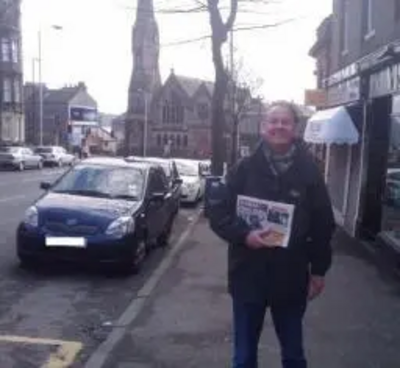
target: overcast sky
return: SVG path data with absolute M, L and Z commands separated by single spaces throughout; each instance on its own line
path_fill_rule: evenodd
M 98 101 L 101 112 L 120 114 L 125 111 L 127 104 L 127 90 L 132 66 L 131 47 L 131 34 L 136 12 L 137 0 L 23 0 L 22 13 L 25 81 L 33 80 L 33 60 L 38 54 L 38 29 L 42 28 L 43 72 L 43 81 L 54 87 L 85 81 L 91 94 Z M 235 58 L 245 65 L 245 75 L 251 72 L 251 79 L 261 78 L 265 81 L 259 93 L 267 99 L 292 99 L 302 103 L 304 89 L 315 87 L 314 61 L 307 54 L 314 41 L 316 28 L 323 18 L 330 13 L 332 0 L 280 0 L 282 4 L 248 8 L 238 17 L 237 27 L 270 24 L 287 20 L 295 19 L 278 27 L 254 31 L 243 31 L 235 34 Z M 193 7 L 194 0 L 155 0 L 155 5 L 160 32 L 161 44 L 160 67 L 163 79 L 167 77 L 172 67 L 179 74 L 213 80 L 209 40 L 177 45 L 173 44 L 210 34 L 207 14 L 172 15 L 163 13 L 164 9 Z M 53 30 L 50 25 L 59 25 L 63 27 L 62 31 Z

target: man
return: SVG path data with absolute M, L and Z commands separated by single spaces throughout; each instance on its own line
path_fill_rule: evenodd
M 321 174 L 301 142 L 296 140 L 296 132 L 299 119 L 295 107 L 288 102 L 279 102 L 272 105 L 267 113 L 262 126 L 262 142 L 254 153 L 237 164 L 227 175 L 224 198 L 212 207 L 210 213 L 210 225 L 214 232 L 229 243 L 228 271 L 229 291 L 233 299 L 234 333 L 234 349 L 233 368 L 256 368 L 258 344 L 263 324 L 266 308 L 270 309 L 274 326 L 281 348 L 282 364 L 284 368 L 306 368 L 307 364 L 303 348 L 302 322 L 308 301 L 318 296 L 324 290 L 324 277 L 331 265 L 331 250 L 330 243 L 335 227 L 330 200 Z M 237 195 L 294 205 L 294 211 L 290 239 L 287 248 L 274 246 L 266 240 L 266 230 L 260 229 L 254 230 L 236 214 Z

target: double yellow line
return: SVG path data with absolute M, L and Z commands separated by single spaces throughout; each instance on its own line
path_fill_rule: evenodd
M 34 338 L 29 337 L 17 336 L 6 335 L 4 336 L 0 336 L 0 342 L 13 343 L 23 344 L 30 345 L 36 345 L 57 346 L 58 348 L 55 352 L 51 354 L 46 362 L 39 368 L 66 368 L 72 365 L 78 354 L 83 348 L 83 344 L 79 342 L 59 340 L 54 339 Z

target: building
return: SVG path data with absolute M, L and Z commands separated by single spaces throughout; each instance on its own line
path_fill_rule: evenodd
M 0 141 L 7 142 L 23 142 L 25 138 L 24 117 L 22 91 L 22 81 L 23 79 L 22 66 L 20 10 L 20 0 L 0 0 L 0 103 Z
M 125 139 L 125 154 L 169 155 L 187 157 L 209 158 L 211 154 L 211 104 L 214 85 L 211 82 L 179 75 L 172 70 L 166 81 L 162 84 L 159 69 L 159 54 L 160 48 L 158 26 L 154 15 L 153 0 L 138 0 L 136 20 L 133 30 L 132 50 L 134 59 L 132 76 L 129 91 L 128 110 L 123 119 L 117 119 L 113 125 L 114 134 L 118 141 L 122 133 L 122 125 L 124 125 Z M 246 123 L 240 124 L 241 128 L 248 123 L 253 123 L 257 115 L 252 112 Z M 258 138 L 258 129 L 250 129 Z M 230 132 L 228 128 L 226 139 L 230 139 Z M 247 139 L 250 132 L 246 131 Z M 256 122 L 257 128 L 260 123 Z
M 321 83 L 326 92 L 326 99 L 324 110 L 319 112 L 308 122 L 305 138 L 312 142 L 327 145 L 327 155 L 325 172 L 338 223 L 352 235 L 370 239 L 381 239 L 400 249 L 400 215 L 398 181 L 390 179 L 388 173 L 396 173 L 400 165 L 399 157 L 400 143 L 400 53 L 400 1 L 396 0 L 383 2 L 374 0 L 355 1 L 345 0 L 333 1 L 333 9 L 330 41 L 329 76 Z M 322 57 L 317 51 L 315 58 Z
M 65 87 L 58 89 L 48 89 L 45 85 L 43 88 L 43 145 L 79 146 L 90 128 L 96 128 L 98 125 L 97 103 L 89 93 L 85 84 L 81 82 L 76 85 Z M 26 140 L 29 144 L 38 145 L 40 144 L 39 97 L 39 84 L 27 83 L 24 88 L 26 127 Z

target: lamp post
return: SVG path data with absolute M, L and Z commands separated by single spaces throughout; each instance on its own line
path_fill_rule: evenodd
M 42 77 L 42 60 L 43 62 L 42 53 L 42 30 L 40 26 L 38 33 L 38 71 L 39 93 L 39 140 L 41 147 L 43 144 L 43 97 L 44 91 Z M 51 28 L 59 31 L 63 29 L 63 27 L 58 25 L 52 25 Z
M 144 122 L 143 145 L 143 157 L 146 157 L 147 153 L 147 149 L 148 133 L 148 97 L 146 92 L 144 92 L 144 100 L 145 118 Z

